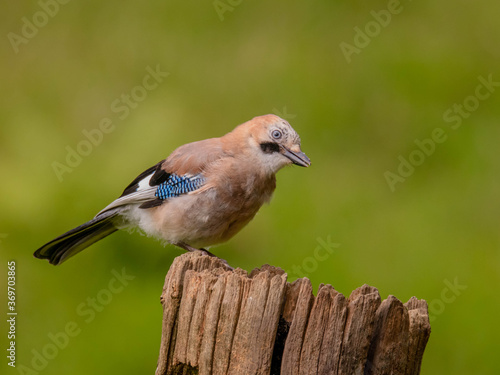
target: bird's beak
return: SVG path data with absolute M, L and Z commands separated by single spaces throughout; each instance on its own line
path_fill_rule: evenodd
M 310 160 L 306 155 L 306 154 L 301 151 L 297 152 L 287 149 L 289 148 L 282 147 L 282 154 L 288 158 L 294 163 L 292 164 L 298 165 L 303 167 L 307 167 L 311 165 L 311 161 Z

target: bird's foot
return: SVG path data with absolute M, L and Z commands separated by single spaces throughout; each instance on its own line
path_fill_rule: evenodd
M 207 250 L 203 248 L 202 248 L 198 250 L 200 250 L 207 254 L 209 256 L 217 258 L 225 264 L 230 270 L 234 271 L 234 268 L 228 264 L 227 260 L 226 260 L 215 255 Z
M 218 257 L 206 249 L 204 248 L 200 248 L 199 250 L 203 252 L 207 255 L 213 257 Z
M 206 249 L 202 248 L 199 249 L 191 246 L 183 242 L 180 242 L 175 244 L 175 245 L 180 247 L 187 251 L 193 252 L 196 251 L 201 251 L 207 255 L 213 257 L 217 258 L 220 260 L 228 267 L 232 270 L 234 270 L 234 268 L 230 266 L 226 260 L 219 257 L 212 253 Z

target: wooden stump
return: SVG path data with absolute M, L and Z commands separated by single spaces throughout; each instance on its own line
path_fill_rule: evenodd
M 243 375 L 264 374 L 300 375 L 307 374 L 419 374 L 423 354 L 430 332 L 427 303 L 413 297 L 404 305 L 392 295 L 382 302 L 377 289 L 367 285 L 356 288 L 347 299 L 330 285 L 320 285 L 317 296 L 313 296 L 311 282 L 306 277 L 287 284 L 285 271 L 267 264 L 248 273 L 240 269 L 233 270 L 219 258 L 207 256 L 200 252 L 182 254 L 175 259 L 166 277 L 162 295 L 163 315 L 161 344 L 156 375 L 186 374 L 239 374 Z

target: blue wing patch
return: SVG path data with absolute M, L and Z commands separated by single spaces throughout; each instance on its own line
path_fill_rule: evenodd
M 179 176 L 174 174 L 170 174 L 168 180 L 160 184 L 155 192 L 155 196 L 162 200 L 170 198 L 179 196 L 197 190 L 205 184 L 205 178 L 199 174 L 195 176 Z

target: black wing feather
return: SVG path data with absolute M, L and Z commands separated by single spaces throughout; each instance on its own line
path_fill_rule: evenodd
M 155 173 L 152 177 L 152 180 L 157 173 L 158 173 L 158 169 L 161 169 L 161 165 L 165 161 L 163 160 L 161 161 L 155 165 L 149 168 L 137 176 L 124 190 L 120 197 L 122 197 L 137 191 L 137 190 L 139 186 L 139 182 L 150 174 Z
M 149 182 L 149 186 L 155 186 L 159 185 L 168 180 L 171 174 L 162 169 L 163 161 L 160 161 L 155 167 L 155 172 L 151 178 Z M 139 208 L 143 209 L 155 207 L 160 206 L 164 200 L 159 198 L 157 198 L 150 201 L 142 203 Z
M 136 192 L 139 187 L 139 183 L 145 178 L 150 175 L 153 174 L 148 182 L 151 187 L 160 185 L 168 180 L 172 174 L 165 171 L 162 167 L 165 160 L 160 161 L 160 162 L 144 171 L 129 184 L 125 189 L 120 197 L 122 197 L 130 194 Z M 145 202 L 140 205 L 139 208 L 144 209 L 160 206 L 165 200 L 160 198 L 156 197 L 153 199 Z
M 149 201 L 145 202 L 138 207 L 142 209 L 143 209 L 155 207 L 160 206 L 164 201 L 164 200 L 157 198 L 156 199 Z
M 156 165 L 156 169 L 155 172 L 151 178 L 149 182 L 149 186 L 154 186 L 159 185 L 164 182 L 167 181 L 171 174 L 162 169 L 162 165 L 164 161 L 162 161 Z

